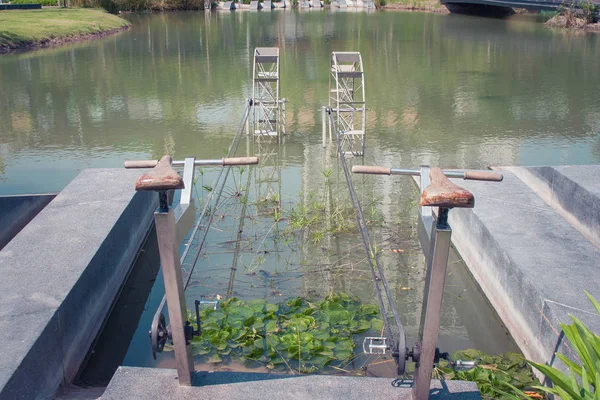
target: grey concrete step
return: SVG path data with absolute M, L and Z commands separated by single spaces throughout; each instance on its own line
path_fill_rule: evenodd
M 156 398 L 185 400 L 191 399 L 266 400 L 297 399 L 301 400 L 336 399 L 352 400 L 379 399 L 410 399 L 411 391 L 409 387 L 398 387 L 393 385 L 394 379 L 322 375 L 288 375 L 228 372 L 196 372 L 192 387 L 179 386 L 176 371 L 171 369 L 120 367 L 117 371 L 103 395 L 103 400 L 142 399 Z M 476 383 L 459 381 L 432 381 L 430 399 L 481 399 Z
M 451 211 L 449 220 L 453 230 L 452 240 L 476 280 L 507 327 L 526 357 L 535 361 L 553 364 L 557 361 L 554 356 L 556 349 L 569 356 L 573 356 L 571 349 L 565 345 L 561 331 L 560 323 L 571 323 L 568 313 L 577 316 L 593 330 L 600 333 L 600 319 L 585 295 L 584 288 L 600 300 L 600 250 L 564 219 L 513 173 L 514 169 L 498 168 L 505 174 L 504 182 L 498 183 L 455 180 L 457 184 L 471 191 L 475 197 L 475 209 L 456 209 Z
M 548 204 L 572 225 L 591 241 L 600 249 L 600 165 L 579 165 L 577 166 L 559 166 L 519 167 L 505 168 L 515 174 L 528 185 Z

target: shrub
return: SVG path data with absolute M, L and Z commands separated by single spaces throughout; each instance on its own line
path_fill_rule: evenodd
M 58 4 L 57 0 L 15 0 L 11 1 L 11 4 L 40 4 L 43 6 L 57 6 Z

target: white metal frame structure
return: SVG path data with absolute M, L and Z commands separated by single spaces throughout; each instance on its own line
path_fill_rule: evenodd
M 258 139 L 255 142 L 255 155 L 261 160 L 260 165 L 254 168 L 255 195 L 258 207 L 265 211 L 272 212 L 281 208 L 281 164 L 280 153 L 282 144 L 274 141 L 266 141 Z
M 279 58 L 279 49 L 276 47 L 257 47 L 254 52 L 253 75 L 253 111 L 254 133 L 257 136 L 277 137 L 279 139 L 280 135 L 285 134 L 285 128 L 284 99 L 280 99 L 280 81 Z
M 346 155 L 363 156 L 365 149 L 366 121 L 366 112 L 365 85 L 362 58 L 359 52 L 333 52 L 331 57 L 329 87 L 329 106 L 334 114 L 340 138 L 340 145 Z

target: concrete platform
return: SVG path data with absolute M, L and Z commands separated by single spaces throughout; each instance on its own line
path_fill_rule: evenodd
M 268 400 L 295 399 L 303 400 L 328 399 L 360 400 L 371 399 L 410 399 L 411 388 L 392 386 L 394 379 L 319 375 L 285 375 L 250 373 L 218 372 L 197 372 L 191 387 L 178 386 L 176 370 L 166 369 L 120 367 L 117 371 L 103 395 L 103 400 L 142 399 L 156 398 L 165 399 L 189 399 Z M 480 399 L 480 394 L 475 383 L 458 381 L 433 381 L 430 399 Z
M 598 167 L 593 167 L 585 173 L 569 174 L 575 170 L 571 167 L 540 167 L 532 168 L 498 168 L 504 175 L 504 182 L 495 183 L 454 180 L 459 185 L 471 191 L 475 197 L 475 209 L 456 209 L 451 211 L 449 220 L 453 230 L 452 241 L 473 275 L 507 327 L 526 358 L 562 367 L 554 355 L 557 350 L 571 357 L 575 356 L 561 335 L 560 323 L 571 323 L 568 313 L 577 316 L 593 330 L 600 333 L 600 319 L 585 295 L 584 289 L 600 300 L 600 250 L 517 176 L 533 174 L 550 177 L 553 197 L 576 215 L 590 215 L 598 210 Z M 572 189 L 574 182 L 579 182 L 579 188 Z M 562 186 L 564 181 L 572 187 Z
M 504 169 L 510 171 L 517 176 L 530 187 L 549 205 L 565 219 L 598 247 L 600 247 L 600 165 L 580 165 L 578 166 L 567 166 L 549 167 L 545 166 L 535 167 L 504 167 Z
M 118 169 L 96 169 L 84 171 L 50 202 L 0 253 L 0 330 L 3 336 L 0 345 L 0 399 L 50 398 L 62 382 L 70 382 L 77 373 L 113 302 L 152 223 L 152 212 L 157 206 L 157 198 L 151 193 L 137 193 L 132 189 L 140 172 Z

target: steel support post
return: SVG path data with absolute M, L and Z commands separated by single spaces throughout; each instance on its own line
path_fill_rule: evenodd
M 326 107 L 322 107 L 322 147 L 325 148 L 326 146 L 326 122 L 327 115 L 326 111 Z
M 329 142 L 330 144 L 333 143 L 332 135 L 332 123 L 330 115 L 332 114 L 331 108 L 329 108 L 328 111 L 328 118 L 329 138 Z
M 168 308 L 169 321 L 171 325 L 177 371 L 180 385 L 191 386 L 194 367 L 191 346 L 187 344 L 184 329 L 185 322 L 188 320 L 184 292 L 178 245 L 176 237 L 176 226 L 173 208 L 167 210 L 161 208 L 154 213 L 159 250 Z
M 420 400 L 428 399 L 429 395 L 431 376 L 435 358 L 445 280 L 451 239 L 451 229 L 447 222 L 448 208 L 440 208 L 437 220 L 431 228 L 431 240 L 429 249 L 424 249 L 430 252 L 427 258 L 427 271 L 421 320 L 419 348 L 419 360 L 416 366 L 412 392 L 413 399 Z
M 431 230 L 433 222 L 432 207 L 419 207 L 418 214 L 419 214 L 418 223 L 418 236 L 426 261 L 430 256 L 430 252 Z M 420 194 L 422 194 L 423 190 L 429 185 L 430 181 L 429 175 L 430 171 L 430 166 L 420 166 Z

